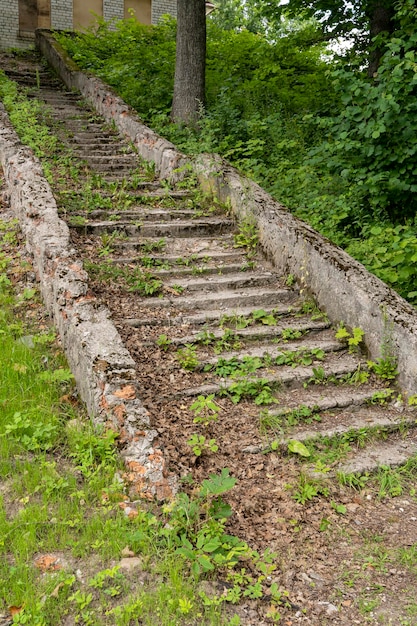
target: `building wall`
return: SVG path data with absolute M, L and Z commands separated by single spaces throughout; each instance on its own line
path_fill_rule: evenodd
M 0 0 L 0 49 L 15 47 L 25 48 L 33 44 L 33 37 L 30 32 L 27 37 L 19 36 L 19 0 Z M 50 27 L 59 30 L 70 30 L 74 29 L 73 6 L 73 0 L 50 0 Z M 149 5 L 150 0 L 145 0 L 141 9 L 137 8 L 136 12 L 139 19 L 144 22 L 158 23 L 163 15 L 168 14 L 176 17 L 176 0 L 152 0 L 150 9 Z M 103 0 L 102 13 L 105 20 L 109 20 L 113 18 L 122 19 L 125 15 L 125 5 L 131 5 L 139 7 L 139 0 L 132 2 L 128 0 Z M 48 26 L 45 21 L 49 16 L 42 16 L 42 24 L 38 19 L 38 27 L 44 27 Z M 90 0 L 84 0 L 87 7 Z
M 173 15 L 171 16 L 176 17 L 177 13 L 177 4 L 176 0 L 152 0 L 152 24 L 156 24 L 160 20 L 163 15 L 168 14 Z
M 116 18 L 117 19 L 124 19 L 124 0 L 103 0 L 103 16 L 106 21 Z
M 71 30 L 73 27 L 73 4 L 72 0 L 51 0 L 51 29 L 67 30 Z
M 9 0 L 0 0 L 0 49 L 4 49 L 18 46 L 19 17 L 18 8 L 18 1 L 16 0 L 12 2 Z M 21 42 L 20 47 L 23 47 Z M 30 42 L 25 45 L 29 45 Z

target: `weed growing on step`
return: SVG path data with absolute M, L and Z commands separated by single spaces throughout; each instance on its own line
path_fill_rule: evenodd
M 132 269 L 116 265 L 109 261 L 105 261 L 99 264 L 86 260 L 84 266 L 87 272 L 94 278 L 101 281 L 106 282 L 118 280 L 120 287 L 124 285 L 127 291 L 136 293 L 141 296 L 145 297 L 158 295 L 162 292 L 163 284 L 161 280 L 155 277 L 152 273 L 145 271 L 139 267 Z M 107 245 L 111 246 L 113 239 L 111 239 Z
M 329 494 L 329 488 L 321 481 L 310 478 L 305 474 L 301 472 L 297 485 L 291 487 L 293 490 L 293 497 L 295 501 L 302 505 L 320 495 L 327 497 Z
M 266 352 L 262 357 L 245 356 L 241 359 L 234 357 L 230 359 L 221 358 L 214 364 L 208 364 L 204 367 L 204 371 L 212 371 L 218 376 L 223 377 L 232 377 L 237 378 L 246 376 L 254 373 L 259 369 L 287 365 L 293 368 L 300 366 L 307 366 L 316 361 L 325 359 L 325 352 L 320 349 L 290 351 L 285 351 L 274 358 Z
M 207 429 L 213 422 L 217 421 L 221 408 L 215 401 L 215 394 L 211 394 L 207 396 L 199 395 L 197 399 L 191 404 L 190 409 L 194 414 L 193 422 L 196 424 L 201 424 Z
M 186 344 L 184 348 L 178 349 L 176 354 L 178 362 L 179 362 L 182 368 L 189 371 L 193 371 L 197 369 L 199 365 L 199 362 L 196 351 L 197 351 L 197 347 L 192 344 Z
M 194 434 L 187 440 L 187 443 L 191 448 L 195 456 L 199 457 L 203 454 L 207 454 L 210 452 L 214 453 L 218 451 L 218 446 L 215 438 L 207 439 L 204 435 Z
M 364 331 L 357 327 L 352 328 L 352 334 L 347 330 L 342 322 L 340 322 L 338 329 L 335 335 L 335 338 L 344 342 L 348 345 L 350 353 L 354 353 L 358 351 L 360 345 L 362 344 L 364 336 Z
M 309 407 L 305 405 L 300 405 L 293 409 L 289 409 L 275 413 L 271 413 L 267 410 L 261 411 L 259 418 L 260 431 L 262 435 L 270 431 L 275 432 L 280 432 L 285 429 L 296 426 L 301 423 L 312 424 L 314 421 L 321 422 L 320 407 L 316 405 Z
M 344 375 L 339 378 L 339 384 L 345 383 L 358 386 L 364 384 L 368 382 L 370 376 L 370 372 L 362 368 L 364 367 L 359 363 L 355 371 L 348 373 Z
M 391 381 L 396 379 L 398 375 L 397 363 L 395 357 L 389 357 L 385 358 L 382 358 L 375 361 L 367 361 L 368 368 L 376 374 L 380 379 Z
M 270 381 L 260 378 L 255 378 L 232 383 L 227 387 L 220 390 L 219 394 L 222 396 L 227 396 L 234 404 L 238 404 L 241 400 L 251 398 L 256 405 L 266 405 L 278 402 L 273 393 L 281 384 L 277 381 Z
M 279 338 L 277 338 L 277 343 L 281 340 L 285 343 L 292 340 L 296 340 L 300 338 L 307 333 L 307 331 L 303 329 L 284 328 L 282 330 Z
M 234 332 L 228 329 L 225 329 L 221 337 L 215 341 L 214 346 L 214 352 L 217 354 L 223 352 L 235 350 L 239 350 L 242 346 L 242 342 L 239 340 Z
M 369 404 L 375 404 L 384 405 L 393 399 L 395 395 L 395 391 L 391 388 L 387 388 L 374 392 L 372 396 L 368 401 Z
M 98 255 L 102 257 L 106 257 L 111 255 L 114 251 L 114 245 L 119 238 L 120 240 L 121 233 L 117 232 L 118 231 L 114 231 L 110 233 L 103 233 L 100 238 L 101 240 L 101 245 L 98 251 Z
M 319 321 L 328 322 L 328 318 L 326 314 L 318 308 L 317 303 L 313 300 L 306 300 L 301 303 L 301 305 L 297 311 L 294 311 L 294 314 L 299 317 L 306 315 L 310 316 L 312 321 Z M 288 312 L 293 312 L 291 306 Z
M 165 334 L 160 334 L 158 337 L 156 342 L 160 349 L 164 351 L 167 351 L 171 345 L 172 344 L 172 340 Z
M 256 254 L 259 243 L 259 236 L 256 223 L 254 219 L 246 218 L 239 224 L 238 231 L 234 236 L 234 248 L 244 248 L 246 256 L 250 261 Z
M 246 316 L 233 314 L 226 314 L 221 317 L 219 324 L 221 328 L 227 327 L 231 327 L 238 331 L 252 325 L 259 324 L 270 326 L 276 325 L 278 322 L 278 315 L 273 311 L 269 313 L 263 309 L 254 310 L 250 315 Z

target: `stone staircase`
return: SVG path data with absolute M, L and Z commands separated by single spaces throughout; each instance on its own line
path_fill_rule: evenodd
M 53 189 L 61 216 L 71 228 L 73 242 L 89 274 L 91 289 L 110 311 L 115 324 L 136 363 L 136 372 L 141 398 L 162 441 L 171 471 L 185 477 L 192 470 L 197 478 L 226 466 L 239 475 L 242 494 L 254 480 L 269 490 L 273 481 L 262 462 L 254 463 L 250 477 L 238 469 L 247 466 L 249 455 L 286 454 L 288 441 L 295 440 L 306 443 L 338 441 L 346 444 L 340 456 L 325 469 L 331 473 L 370 472 L 380 465 L 400 464 L 417 452 L 416 412 L 404 406 L 390 380 L 379 379 L 368 369 L 365 348 L 349 351 L 347 345 L 335 338 L 335 331 L 322 311 L 298 289 L 291 276 L 285 277 L 264 258 L 261 249 L 250 244 L 257 232 L 250 223 L 239 225 L 216 200 L 205 195 L 192 182 L 175 187 L 154 178 L 150 165 L 141 161 L 129 142 L 101 120 L 78 95 L 68 91 L 33 57 L 14 65 L 11 59 L 4 68 L 9 77 L 28 88 L 30 95 L 46 102 L 51 130 L 60 138 L 63 167 L 56 159 Z M 196 411 L 189 408 L 197 398 L 213 394 L 219 415 L 204 427 L 195 423 Z M 196 455 L 187 441 L 196 433 L 216 440 L 220 450 Z

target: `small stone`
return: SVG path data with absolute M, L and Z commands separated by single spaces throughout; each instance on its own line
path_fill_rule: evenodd
M 258 454 L 262 452 L 262 446 L 256 445 L 251 445 L 242 449 L 243 454 L 244 453 L 251 454 Z
M 79 569 L 78 568 L 75 572 L 76 577 L 82 584 L 84 581 L 84 577 L 83 579 L 82 571 Z
M 324 608 L 325 608 L 326 614 L 330 616 L 331 615 L 337 612 L 338 612 L 338 608 L 336 606 L 329 602 L 323 601 L 319 601 L 318 604 Z
M 130 571 L 134 569 L 139 568 L 142 566 L 142 559 L 138 557 L 125 557 L 120 560 L 119 565 L 120 568 L 125 570 Z
M 322 583 L 326 582 L 325 581 L 320 575 L 315 572 L 311 570 L 308 571 L 308 576 L 315 581 Z
M 352 513 L 356 511 L 359 507 L 359 505 L 355 503 L 348 503 L 346 506 L 347 511 Z

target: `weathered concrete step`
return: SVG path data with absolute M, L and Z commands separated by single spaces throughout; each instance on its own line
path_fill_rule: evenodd
M 134 252 L 153 249 L 162 242 L 163 244 L 164 256 L 174 258 L 187 260 L 187 257 L 199 254 L 210 256 L 217 252 L 223 252 L 227 249 L 230 249 L 233 241 L 232 234 L 227 233 L 217 237 L 201 237 L 173 238 L 149 237 L 143 240 L 138 239 L 121 241 L 115 241 L 113 247 L 118 254 L 125 252 L 130 255 Z
M 296 320 L 289 318 L 278 322 L 277 325 L 260 326 L 262 325 L 249 326 L 243 329 L 238 329 L 233 331 L 237 338 L 247 341 L 262 341 L 279 340 L 282 336 L 283 330 L 290 329 L 302 332 L 303 334 L 322 331 L 328 329 L 330 325 L 328 321 L 315 321 L 310 319 Z M 201 330 L 192 334 L 173 340 L 173 344 L 183 345 L 195 342 Z M 223 336 L 224 330 L 216 328 L 211 333 L 215 341 Z M 280 351 L 285 350 L 288 343 L 280 343 Z M 240 352 L 229 352 L 233 356 L 237 356 Z M 334 343 L 340 348 L 341 344 L 336 342 Z M 274 308 L 275 313 L 278 310 Z
M 67 142 L 69 146 L 76 145 L 78 146 L 83 145 L 84 141 L 88 144 L 92 142 L 102 144 L 111 145 L 114 143 L 120 143 L 120 136 L 117 135 L 108 131 L 103 131 L 100 133 L 95 133 L 79 130 L 81 131 L 72 131 L 73 135 L 69 137 Z
M 109 233 L 116 232 L 123 233 L 131 237 L 139 236 L 150 237 L 176 237 L 185 238 L 190 236 L 195 237 L 196 235 L 207 236 L 216 233 L 220 234 L 231 231 L 235 226 L 233 220 L 222 219 L 218 218 L 204 218 L 206 219 L 176 221 L 165 222 L 133 223 L 130 221 L 116 221 L 88 222 L 82 225 L 76 225 L 71 227 L 83 234 L 90 234 L 99 235 L 103 233 Z M 141 245 L 141 241 L 136 242 L 131 240 L 129 244 L 133 246 L 136 244 Z
M 88 124 L 88 119 L 85 114 L 80 109 L 75 100 L 71 103 L 67 98 L 61 100 L 53 99 L 47 97 L 42 93 L 41 99 L 47 106 L 51 108 L 51 113 L 52 117 L 62 122 L 63 112 L 65 115 L 65 122 L 67 125 L 71 119 L 72 122 L 83 121 L 84 125 Z
M 152 268 L 152 272 L 160 278 L 163 279 L 174 279 L 168 284 L 181 284 L 185 277 L 189 277 L 197 275 L 203 275 L 209 277 L 217 275 L 227 275 L 239 272 L 241 271 L 241 264 L 236 264 L 234 263 L 229 265 L 225 264 L 218 265 L 196 264 L 190 267 L 182 267 L 178 266 L 167 269 L 161 269 L 157 266 Z
M 115 131 L 106 126 L 104 120 L 96 121 L 89 120 L 88 117 L 82 117 L 70 118 L 65 120 L 65 127 L 69 130 L 71 130 L 77 134 L 79 130 L 83 134 L 92 136 L 98 135 L 103 136 L 110 136 L 117 137 L 120 141 L 120 135 Z
M 73 106 L 78 105 L 77 108 L 78 111 L 84 111 L 88 115 L 89 111 L 85 109 L 79 105 L 82 99 L 81 94 L 62 90 L 63 86 L 61 82 L 59 90 L 50 91 L 45 88 L 42 88 L 42 99 L 48 103 L 55 106 L 66 105 Z M 92 115 L 94 113 L 91 111 Z
M 279 405 L 275 408 L 269 409 L 268 414 L 273 417 L 284 412 L 289 412 L 301 406 L 305 406 L 312 410 L 315 407 L 321 412 L 359 406 L 364 404 L 372 399 L 375 393 L 384 389 L 383 385 L 379 387 L 376 383 L 372 384 L 367 383 L 359 386 L 351 385 L 347 385 L 343 387 L 324 385 L 320 385 L 310 386 L 305 389 L 287 393 L 281 397 L 278 393 Z
M 87 164 L 92 171 L 100 173 L 105 173 L 109 172 L 121 174 L 128 177 L 132 170 L 138 167 L 138 160 L 133 156 L 129 156 L 114 154 L 115 155 L 103 157 L 108 160 L 106 164 L 98 160 L 98 158 L 86 156 L 82 157 L 80 156 Z
M 5 68 L 4 71 L 8 78 L 27 88 L 31 88 L 36 87 L 35 91 L 39 93 L 38 87 L 51 89 L 55 87 L 58 88 L 63 84 L 57 79 L 53 78 L 50 74 L 40 71 L 37 74 L 35 68 L 33 73 Z
M 214 357 L 200 361 L 200 368 L 203 369 L 208 365 L 215 366 L 219 359 L 222 358 L 227 360 L 232 359 L 236 359 L 240 362 L 244 362 L 244 359 L 248 357 L 252 358 L 259 357 L 259 358 L 268 357 L 274 359 L 284 354 L 291 353 L 295 355 L 304 352 L 309 352 L 313 350 L 321 350 L 326 354 L 343 350 L 343 346 L 332 338 L 327 335 L 325 330 L 323 334 L 314 333 L 314 336 L 305 338 L 299 342 L 292 342 L 282 345 L 278 345 L 270 343 L 266 343 L 252 347 L 247 346 L 243 349 L 238 351 L 229 351 L 218 354 Z M 181 340 L 172 340 L 173 345 L 186 345 Z M 315 363 L 319 364 L 323 359 L 313 359 Z
M 374 472 L 381 467 L 395 467 L 405 464 L 412 457 L 417 456 L 417 432 L 415 428 L 410 428 L 406 434 L 395 433 L 386 440 L 368 444 L 366 448 L 362 450 L 356 451 L 352 458 L 340 464 L 335 468 L 335 472 L 342 474 L 361 474 Z
M 140 203 L 141 201 L 146 202 L 148 198 L 159 199 L 184 200 L 192 197 L 192 192 L 185 190 L 172 190 L 162 187 L 158 181 L 139 181 L 135 183 L 135 189 L 130 189 L 121 184 L 121 190 L 126 198 L 130 198 L 134 201 Z M 110 192 L 105 190 L 98 190 L 98 193 L 103 197 L 111 197 L 114 195 Z
M 169 311 L 166 317 L 160 316 L 157 318 L 137 318 L 125 319 L 123 322 L 130 326 L 135 327 L 162 325 L 169 326 L 189 326 L 213 325 L 217 326 L 225 315 L 224 309 L 214 309 L 203 313 L 193 315 L 173 314 L 172 316 Z M 268 306 L 264 307 L 265 313 L 275 313 L 278 315 L 289 315 L 290 308 L 292 312 L 296 307 L 283 304 L 276 307 Z M 233 310 L 232 315 L 241 316 L 249 316 L 255 307 L 238 307 Z
M 336 437 L 343 438 L 349 433 L 357 432 L 356 433 L 365 435 L 365 431 L 369 429 L 380 429 L 386 432 L 394 431 L 406 427 L 416 427 L 416 422 L 417 414 L 410 411 L 403 412 L 392 406 L 364 406 L 349 408 L 333 413 L 330 420 L 316 421 L 314 428 L 302 426 L 294 427 L 288 432 L 288 436 L 282 437 L 280 441 L 283 444 L 287 444 L 289 439 L 296 439 L 303 442 L 320 437 L 332 438 Z
M 200 310 L 221 309 L 225 312 L 235 307 L 246 306 L 256 306 L 263 307 L 285 302 L 289 304 L 293 302 L 297 299 L 297 294 L 287 289 L 248 288 L 242 291 L 223 291 L 214 293 L 200 294 L 195 294 L 191 297 L 175 296 L 171 299 L 165 298 L 150 298 L 144 299 L 144 305 L 148 308 L 168 308 L 172 306 L 177 309 L 192 310 Z
M 174 268 L 179 267 L 192 268 L 194 264 L 207 266 L 213 262 L 215 268 L 221 269 L 229 263 L 240 261 L 239 267 L 241 268 L 245 260 L 244 256 L 241 252 L 235 251 L 225 251 L 213 250 L 209 253 L 198 253 L 194 254 L 190 257 L 180 257 L 178 254 L 174 255 L 163 255 L 151 253 L 134 256 L 118 257 L 113 257 L 111 262 L 120 264 L 125 263 L 133 264 L 138 263 L 140 264 L 144 256 L 155 260 L 157 264 L 169 264 Z M 171 242 L 167 241 L 167 247 L 169 247 Z M 203 240 L 197 240 L 200 242 Z M 146 246 L 146 241 L 144 245 Z
M 72 150 L 75 156 L 82 157 L 89 155 L 112 155 L 115 150 L 121 153 L 130 154 L 138 154 L 128 146 L 123 140 L 115 141 L 110 144 L 108 143 L 102 143 L 95 141 L 90 143 L 74 144 L 72 141 Z
M 84 156 L 88 162 L 94 165 L 100 165 L 108 167 L 112 166 L 116 160 L 118 165 L 128 164 L 129 165 L 138 164 L 138 158 L 137 154 L 133 153 L 126 154 L 112 149 L 112 152 L 106 155 L 100 154 L 96 155 L 91 153 L 91 150 L 88 154 L 86 151 Z
M 358 360 L 351 355 L 343 353 L 330 353 L 325 362 L 319 362 L 311 366 L 301 366 L 294 368 L 287 366 L 279 366 L 268 369 L 267 373 L 262 370 L 258 370 L 258 376 L 254 376 L 248 377 L 244 380 L 252 380 L 261 379 L 279 387 L 285 387 L 291 389 L 302 387 L 306 384 L 311 384 L 310 381 L 315 378 L 315 374 L 314 370 L 321 366 L 326 377 L 333 377 L 337 380 L 354 372 L 358 366 Z M 228 379 L 224 381 L 187 388 L 177 393 L 174 397 L 192 397 L 200 395 L 218 394 L 223 390 L 227 390 L 239 380 Z
M 239 289 L 251 287 L 263 287 L 277 283 L 277 275 L 270 272 L 240 272 L 233 275 L 229 274 L 225 276 L 220 274 L 209 276 L 195 277 L 178 277 L 174 279 L 166 281 L 164 285 L 172 287 L 175 285 L 180 287 L 186 292 L 202 292 L 221 291 L 225 289 Z
M 117 217 L 122 220 L 131 220 L 148 222 L 161 221 L 178 221 L 186 219 L 190 219 L 194 217 L 195 211 L 191 209 L 171 209 L 151 208 L 147 205 L 140 206 L 133 208 L 119 210 L 118 212 L 117 207 L 110 209 L 99 209 L 88 212 L 80 212 L 77 214 L 91 220 L 100 220 L 104 221 L 109 220 L 118 222 L 113 218 Z

